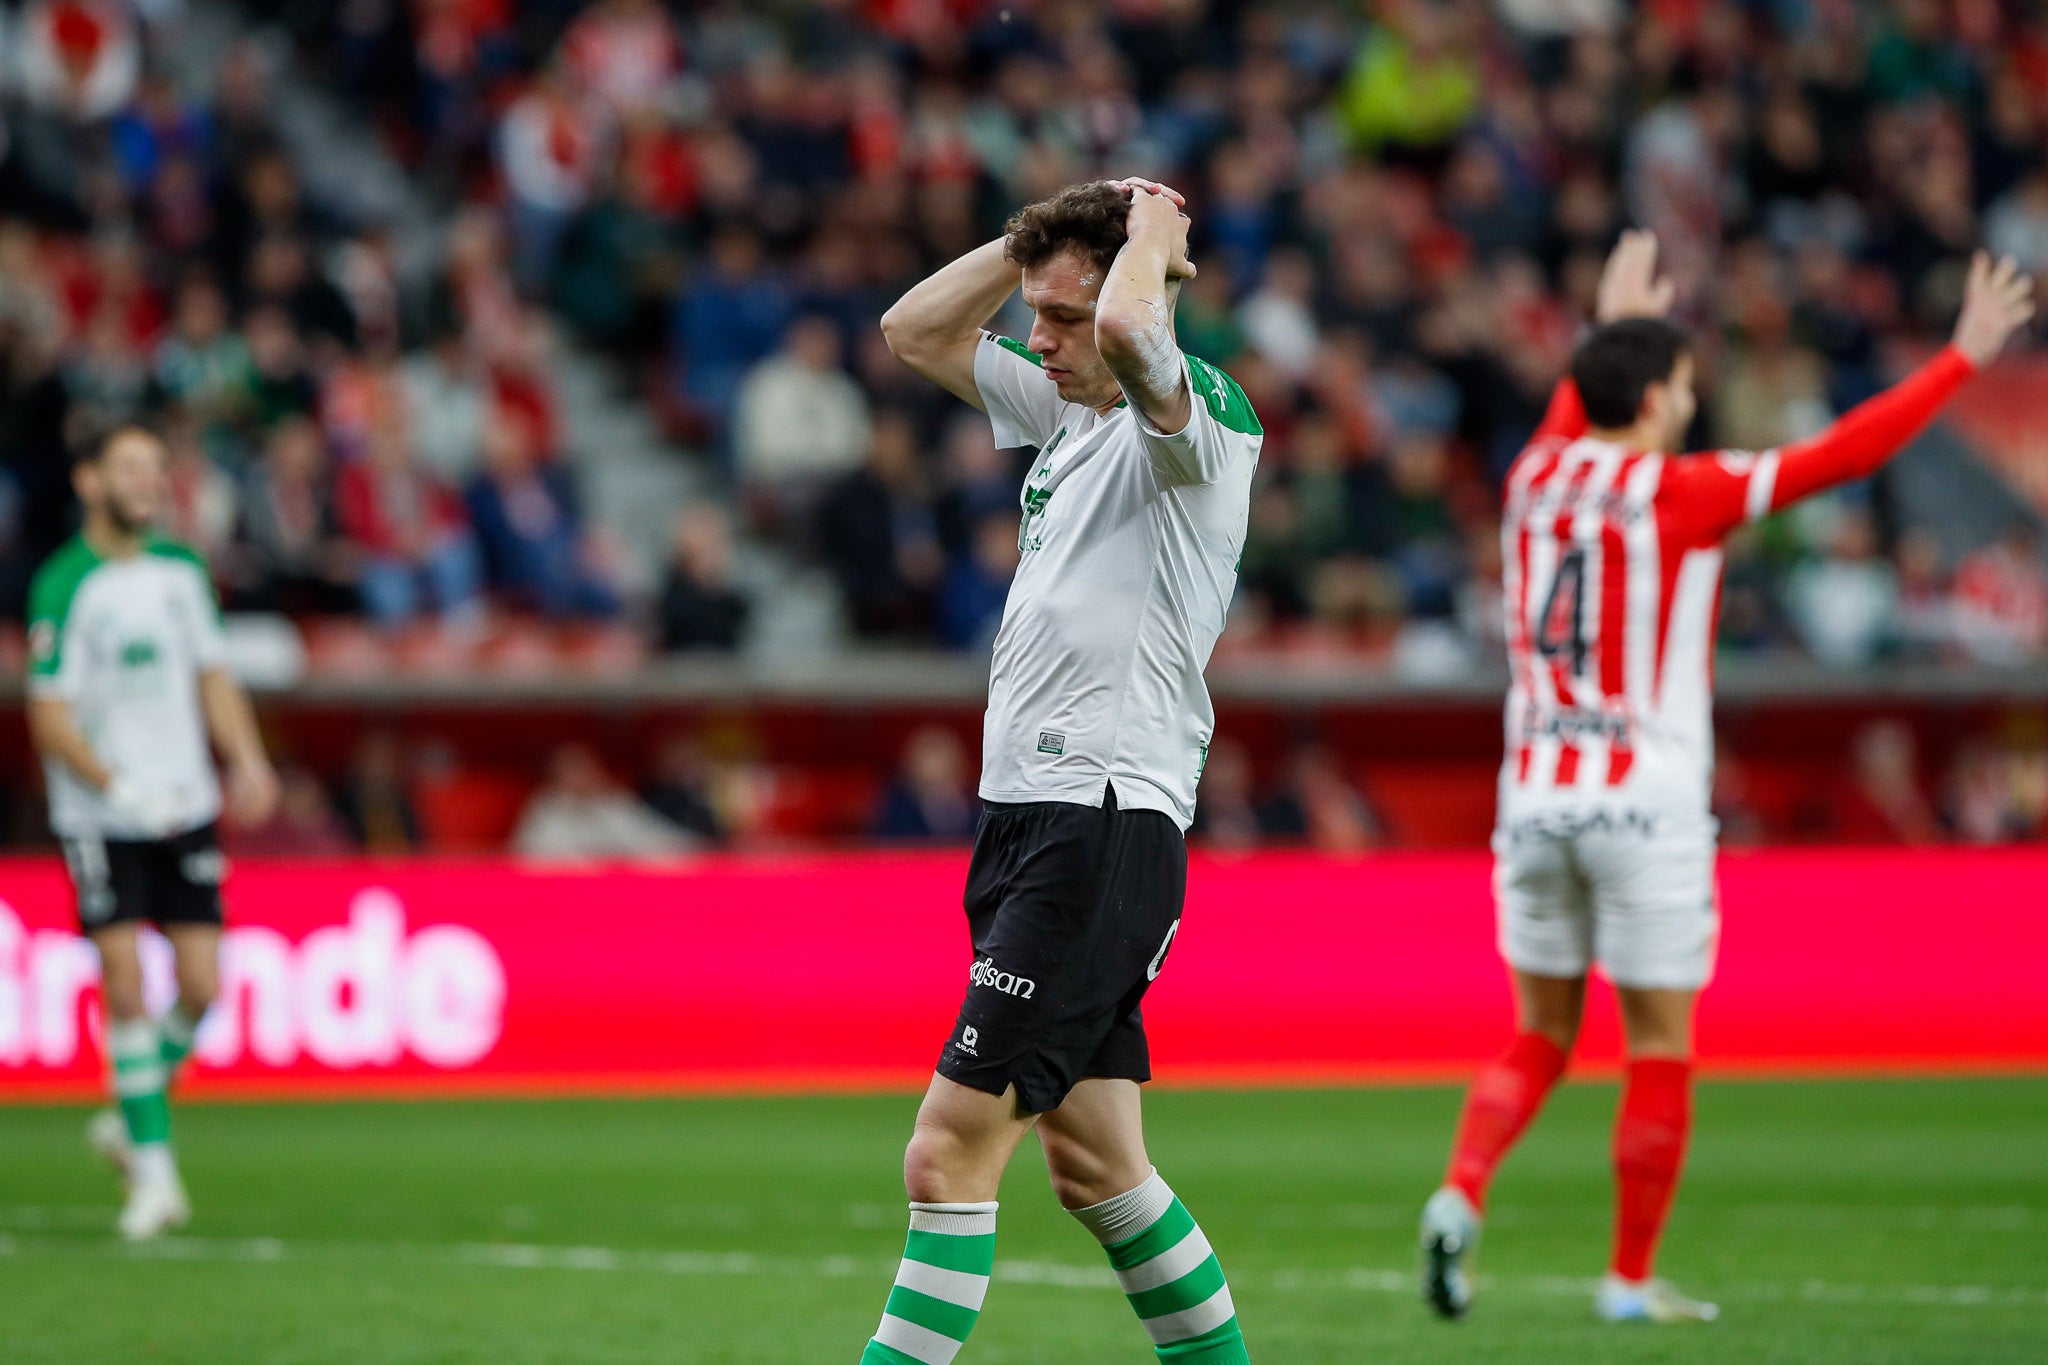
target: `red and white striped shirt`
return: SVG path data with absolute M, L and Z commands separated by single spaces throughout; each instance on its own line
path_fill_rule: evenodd
M 1727 451 L 1685 455 L 1637 451 L 1586 435 L 1586 418 L 1570 379 L 1559 384 L 1541 427 L 1508 473 L 1502 526 L 1507 645 L 1511 673 L 1501 800 L 1502 817 L 1537 807 L 1596 803 L 1613 795 L 1705 812 L 1711 783 L 1713 651 L 1723 568 L 1721 542 L 1732 530 L 1822 489 L 1871 474 L 1917 433 L 1972 372 L 1970 361 L 1951 346 L 1891 389 L 1852 410 L 1816 437 L 1760 454 Z

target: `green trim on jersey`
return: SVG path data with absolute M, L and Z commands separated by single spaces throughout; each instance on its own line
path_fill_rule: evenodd
M 48 558 L 32 579 L 29 595 L 29 672 L 31 677 L 53 677 L 60 671 L 64 633 L 71 607 L 82 586 L 94 571 L 112 562 L 104 558 L 80 535 L 75 535 Z M 218 621 L 221 609 L 205 559 L 194 549 L 168 537 L 153 534 L 144 540 L 142 555 L 188 564 L 197 573 Z
M 1194 389 L 1202 396 L 1214 419 L 1230 430 L 1246 435 L 1263 435 L 1263 428 L 1242 388 L 1224 371 L 1199 357 L 1185 355 Z
M 80 535 L 66 542 L 45 561 L 32 580 L 29 595 L 29 672 L 32 677 L 53 677 L 60 671 L 63 634 L 70 606 L 84 580 L 104 561 Z
M 208 601 L 212 604 L 217 622 L 221 614 L 220 604 L 207 563 L 199 552 L 186 544 L 161 535 L 151 535 L 145 542 L 143 553 L 149 555 L 187 563 L 198 573 Z
M 992 339 L 1000 346 L 1020 356 L 1039 368 L 1043 369 L 1043 360 L 1041 355 L 1028 349 L 1023 343 L 1007 336 L 991 333 Z

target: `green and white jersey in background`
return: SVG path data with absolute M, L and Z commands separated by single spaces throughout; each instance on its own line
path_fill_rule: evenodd
M 30 695 L 68 701 L 79 729 L 103 765 L 124 778 L 175 794 L 183 817 L 173 834 L 209 823 L 220 814 L 221 794 L 209 747 L 199 688 L 200 672 L 223 663 L 224 646 L 218 606 L 206 568 L 197 553 L 168 539 L 152 537 L 139 555 L 104 560 L 80 537 L 74 537 L 42 566 L 30 587 Z M 53 830 L 62 837 L 150 838 L 115 815 L 104 798 L 61 763 L 45 762 Z

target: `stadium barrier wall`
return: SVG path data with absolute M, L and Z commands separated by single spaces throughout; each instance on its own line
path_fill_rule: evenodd
M 671 870 L 538 871 L 503 862 L 244 864 L 232 874 L 223 999 L 204 1029 L 187 1092 L 270 1096 L 909 1087 L 926 1075 L 946 1034 L 972 965 L 958 903 L 966 858 L 950 852 L 712 859 Z M 1487 858 L 1466 852 L 1344 860 L 1305 854 L 1195 857 L 1186 917 L 1147 1006 L 1159 1079 L 1168 1083 L 1274 1083 L 1458 1076 L 1502 1045 L 1510 1022 L 1507 988 L 1493 948 Z M 1724 947 L 1700 1024 L 1702 1062 L 1727 1071 L 2033 1069 L 2048 1066 L 2048 849 L 1967 851 L 1756 851 L 1723 858 Z M 99 1093 L 93 953 L 71 930 L 70 888 L 54 860 L 0 860 L 0 1099 L 79 1098 Z M 1616 1054 L 1611 1007 L 1593 1010 L 1585 1054 L 1596 1063 Z M 170 993 L 167 948 L 151 939 L 150 984 L 159 1006 Z

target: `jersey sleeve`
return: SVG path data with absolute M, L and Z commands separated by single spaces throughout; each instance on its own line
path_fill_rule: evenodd
M 1256 458 L 1264 432 L 1243 390 L 1222 370 L 1194 356 L 1185 356 L 1183 370 L 1190 397 L 1190 419 L 1179 432 L 1168 434 L 1155 429 L 1140 411 L 1132 413 L 1155 465 L 1169 482 L 1185 484 L 1215 483 L 1237 459 Z
M 1043 372 L 1042 359 L 1013 339 L 984 331 L 977 344 L 974 363 L 974 380 L 999 448 L 1045 445 L 1056 433 L 1063 404 L 1052 381 Z
M 1850 410 L 1817 435 L 1762 454 L 1723 452 L 1708 457 L 1684 456 L 1668 463 L 1658 493 L 1660 520 L 1670 535 L 1688 544 L 1714 543 L 1745 521 L 1757 519 L 1825 489 L 1869 476 L 1880 468 L 1922 430 L 1975 369 L 1967 357 L 1950 345 L 1898 384 Z
M 67 698 L 76 694 L 82 670 L 75 651 L 66 651 L 66 634 L 70 621 L 70 608 L 83 576 L 75 567 L 55 559 L 38 572 L 31 585 L 28 618 L 28 690 L 33 696 Z

